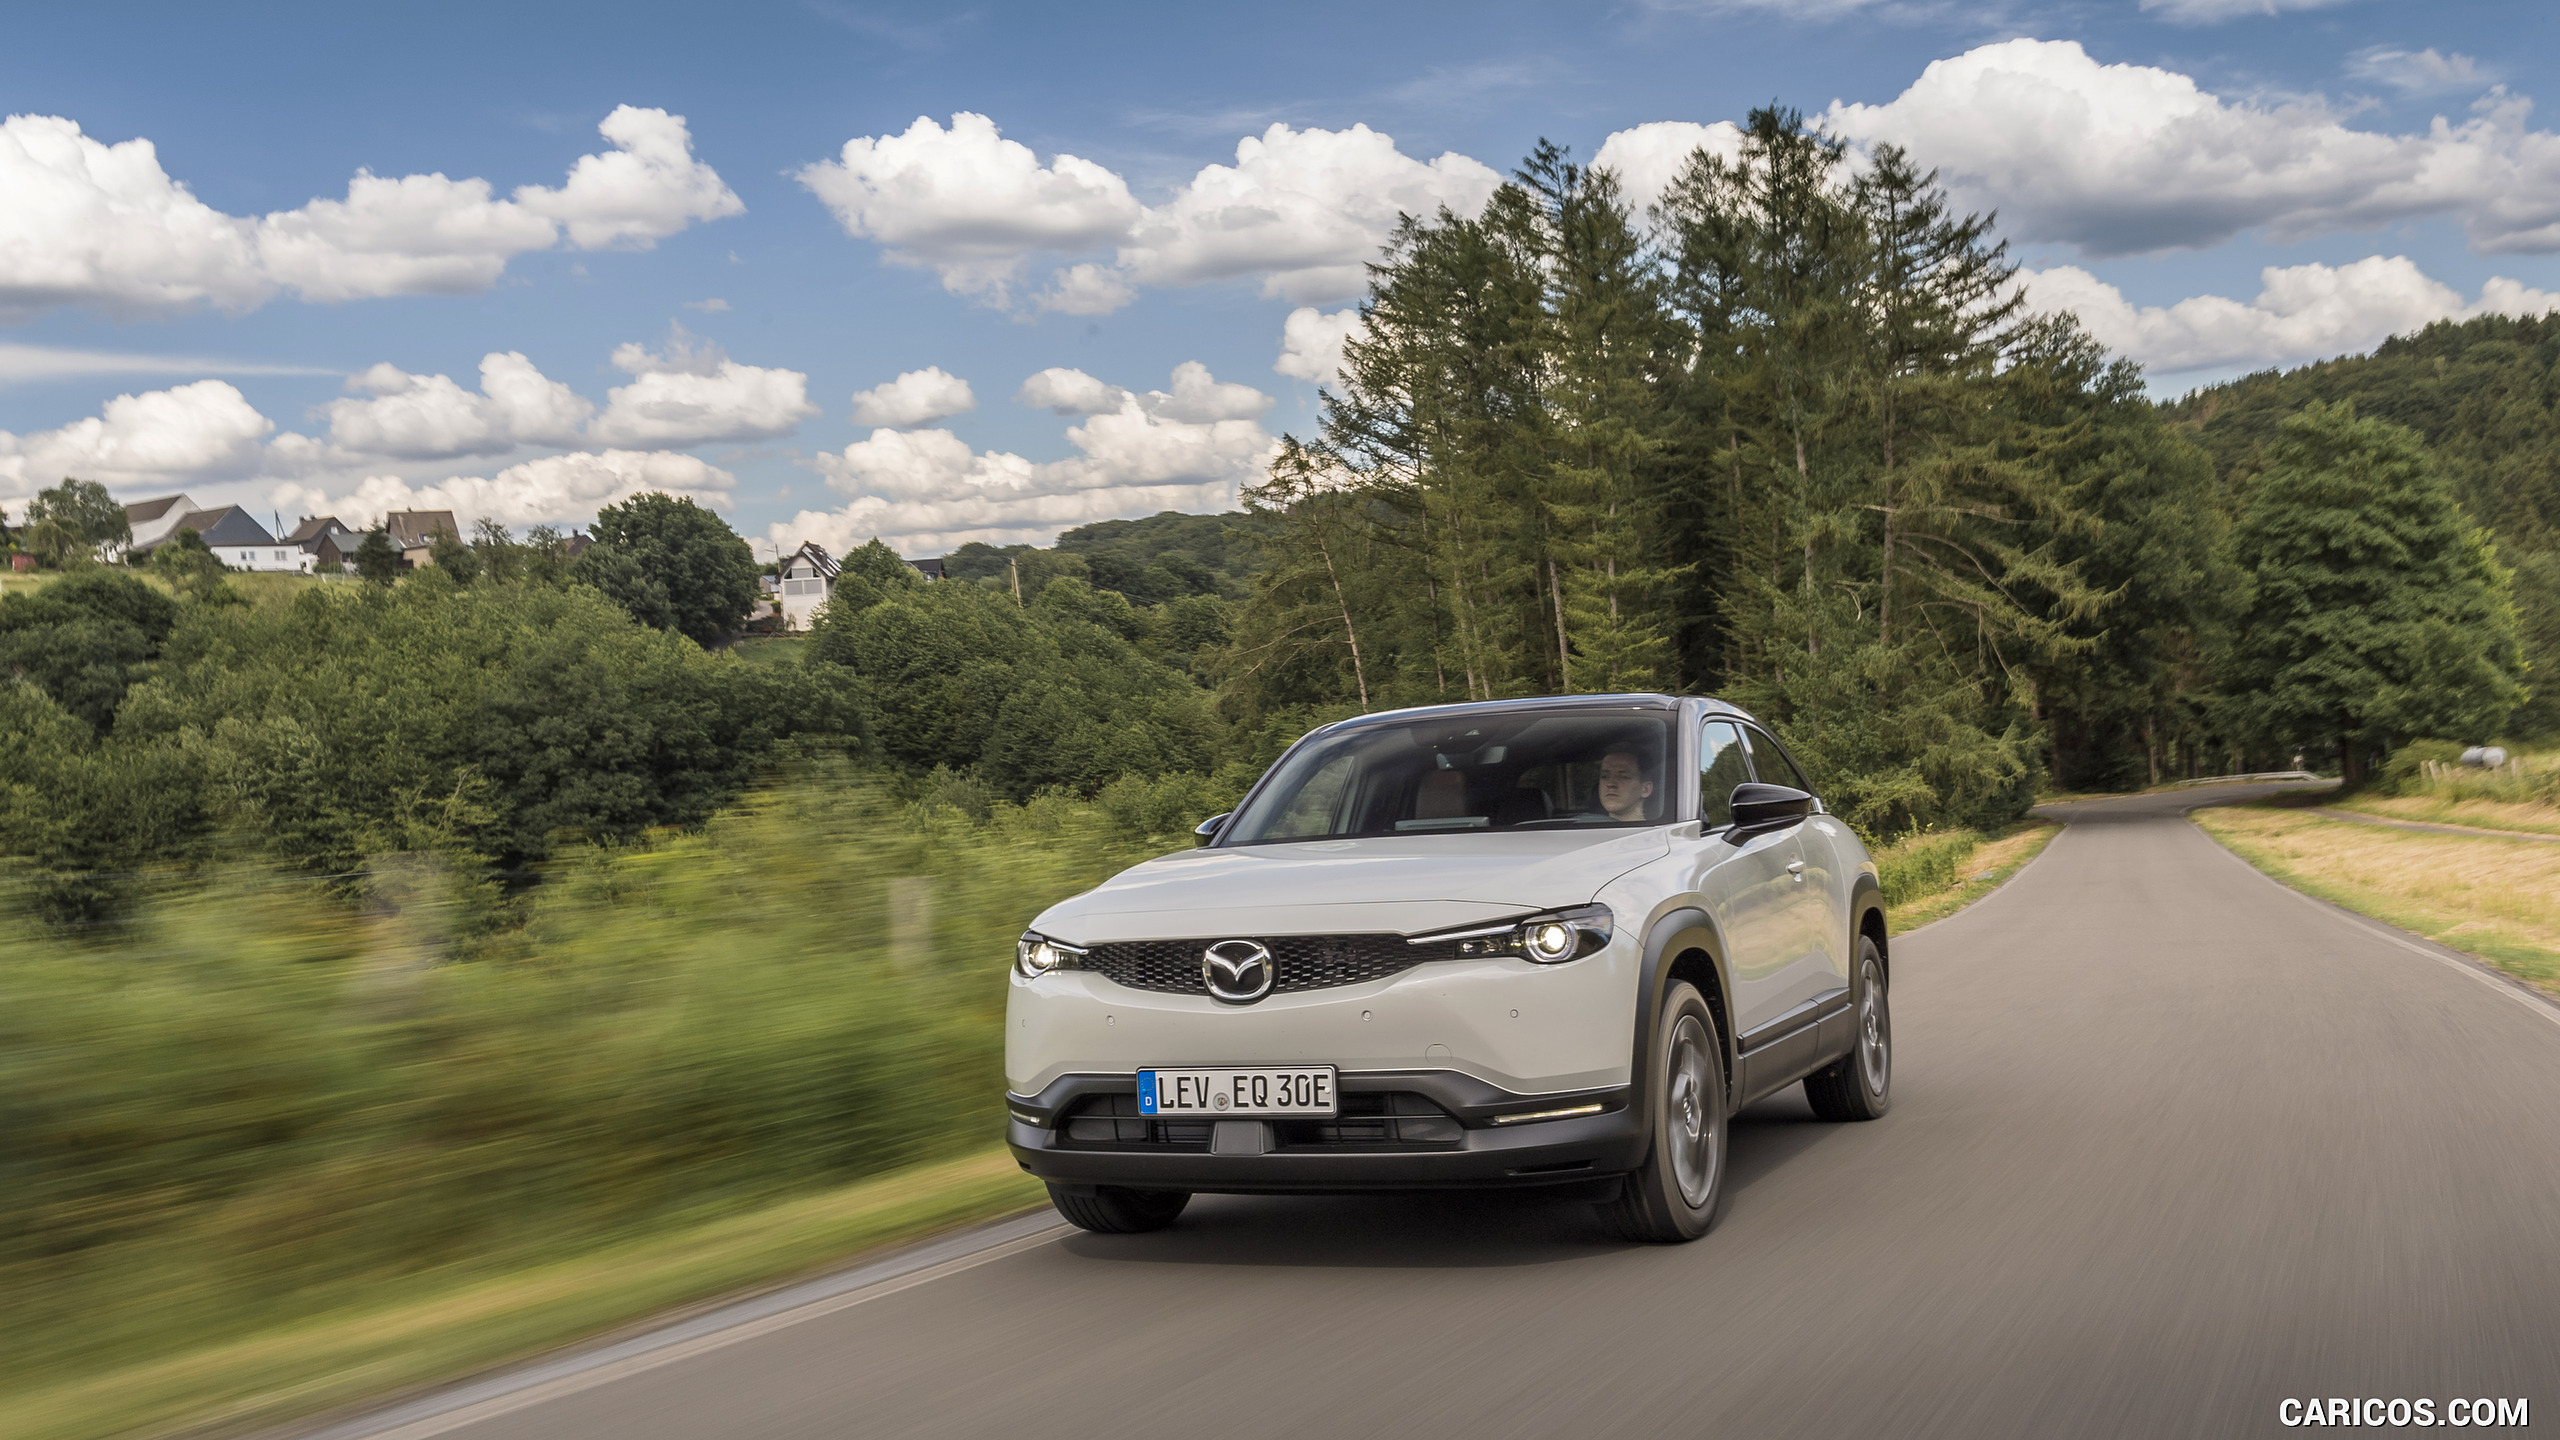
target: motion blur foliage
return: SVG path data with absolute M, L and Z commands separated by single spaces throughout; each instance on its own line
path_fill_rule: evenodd
M 675 1219 L 693 1219 L 982 1145 L 997 1125 L 1004 971 L 1017 933 L 1038 909 L 1150 854 L 1189 843 L 1181 832 L 1223 799 L 1187 779 L 1163 791 L 1125 780 L 1099 805 L 1048 797 L 973 819 L 928 785 L 915 800 L 835 764 L 804 767 L 693 833 L 565 853 L 516 930 L 473 940 L 460 877 L 430 856 L 375 861 L 360 905 L 268 866 L 228 866 L 146 904 L 111 963 L 75 940 L 22 925 L 0 936 L 0 1119 L 8 1139 L 0 1208 L 0 1335 L 13 1385 L 67 1379 L 95 1356 L 130 1361 L 169 1347 L 356 1302 L 434 1266 L 451 1279 L 564 1256 Z
M 1208 772 L 1216 763 L 1221 731 L 1207 696 L 1163 646 L 1202 634 L 1191 616 L 1169 626 L 1164 617 L 1071 577 L 1054 578 L 1029 605 L 1017 605 L 1010 592 L 957 583 L 922 583 L 899 561 L 904 577 L 876 580 L 851 563 L 814 627 L 806 662 L 814 674 L 857 674 L 866 682 L 876 740 L 885 759 L 921 774 L 939 767 L 976 773 L 1003 795 L 1020 800 L 1051 786 L 1088 796 L 1122 776 L 1154 777 L 1177 771 Z
M 471 871 L 515 871 L 548 855 L 562 839 L 628 840 L 655 826 L 697 824 L 749 783 L 782 743 L 859 751 L 865 729 L 860 681 L 838 669 L 748 666 L 665 631 L 644 630 L 590 589 L 485 582 L 465 588 L 432 566 L 394 587 L 310 585 L 280 604 L 175 606 L 128 576 L 71 576 L 33 597 L 9 596 L 0 614 L 30 621 L 5 641 L 37 649 L 71 632 L 108 659 L 63 669 L 63 699 L 34 685 L 6 687 L 12 738 L 0 751 L 0 853 L 45 882 L 38 895 L 58 919 L 100 919 L 151 872 L 200 863 L 218 849 L 344 876 L 383 851 L 432 851 Z

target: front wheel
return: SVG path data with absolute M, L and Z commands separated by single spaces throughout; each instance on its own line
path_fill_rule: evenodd
M 1818 1118 L 1832 1122 L 1865 1121 L 1881 1117 L 1889 1109 L 1892 1068 L 1892 1037 L 1887 988 L 1881 954 L 1872 937 L 1861 935 L 1858 943 L 1857 988 L 1854 1018 L 1858 1030 L 1850 1054 L 1805 1078 L 1806 1098 Z
M 1728 1135 L 1723 1054 L 1714 1017 L 1695 988 L 1684 982 L 1674 982 L 1665 993 L 1650 1053 L 1646 1092 L 1653 1118 L 1651 1151 L 1641 1166 L 1625 1178 L 1620 1195 L 1600 1208 L 1603 1221 L 1623 1238 L 1642 1243 L 1680 1243 L 1695 1239 L 1713 1225 L 1720 1204 Z
M 1108 1186 L 1074 1190 L 1051 1183 L 1047 1188 L 1053 1206 L 1066 1220 L 1088 1231 L 1107 1234 L 1141 1233 L 1165 1229 L 1182 1213 L 1191 1197 L 1189 1192 L 1136 1189 Z

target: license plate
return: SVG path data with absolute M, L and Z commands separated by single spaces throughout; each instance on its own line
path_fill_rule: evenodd
M 1138 1073 L 1139 1110 L 1142 1115 L 1167 1115 L 1257 1117 L 1335 1117 L 1338 1111 L 1338 1094 L 1334 1067 L 1295 1067 L 1142 1069 Z

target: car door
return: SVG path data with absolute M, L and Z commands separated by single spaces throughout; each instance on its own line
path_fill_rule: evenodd
M 1697 842 L 1697 871 L 1693 886 L 1715 919 L 1728 948 L 1727 959 L 1734 988 L 1734 1023 L 1743 1035 L 1792 1008 L 1790 973 L 1802 956 L 1796 899 L 1800 884 L 1790 867 L 1798 861 L 1798 847 L 1791 830 L 1760 835 L 1732 843 L 1730 796 L 1735 786 L 1753 778 L 1748 752 L 1739 727 L 1731 720 L 1707 717 L 1700 732 L 1700 836 Z
M 1834 843 L 1841 823 L 1826 814 L 1815 814 L 1790 831 L 1797 845 L 1796 885 L 1791 900 L 1790 946 L 1796 954 L 1789 989 L 1793 1006 L 1846 988 L 1848 981 L 1846 884 L 1839 847 Z M 1763 730 L 1747 724 L 1741 727 L 1757 779 L 1813 793 L 1810 782 L 1778 743 Z

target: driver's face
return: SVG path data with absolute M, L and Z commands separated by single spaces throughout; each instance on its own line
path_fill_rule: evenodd
M 1603 809 L 1615 820 L 1633 821 L 1645 819 L 1643 803 L 1653 793 L 1654 785 L 1643 778 L 1642 768 L 1633 756 L 1625 753 L 1614 753 L 1601 760 L 1597 794 Z

